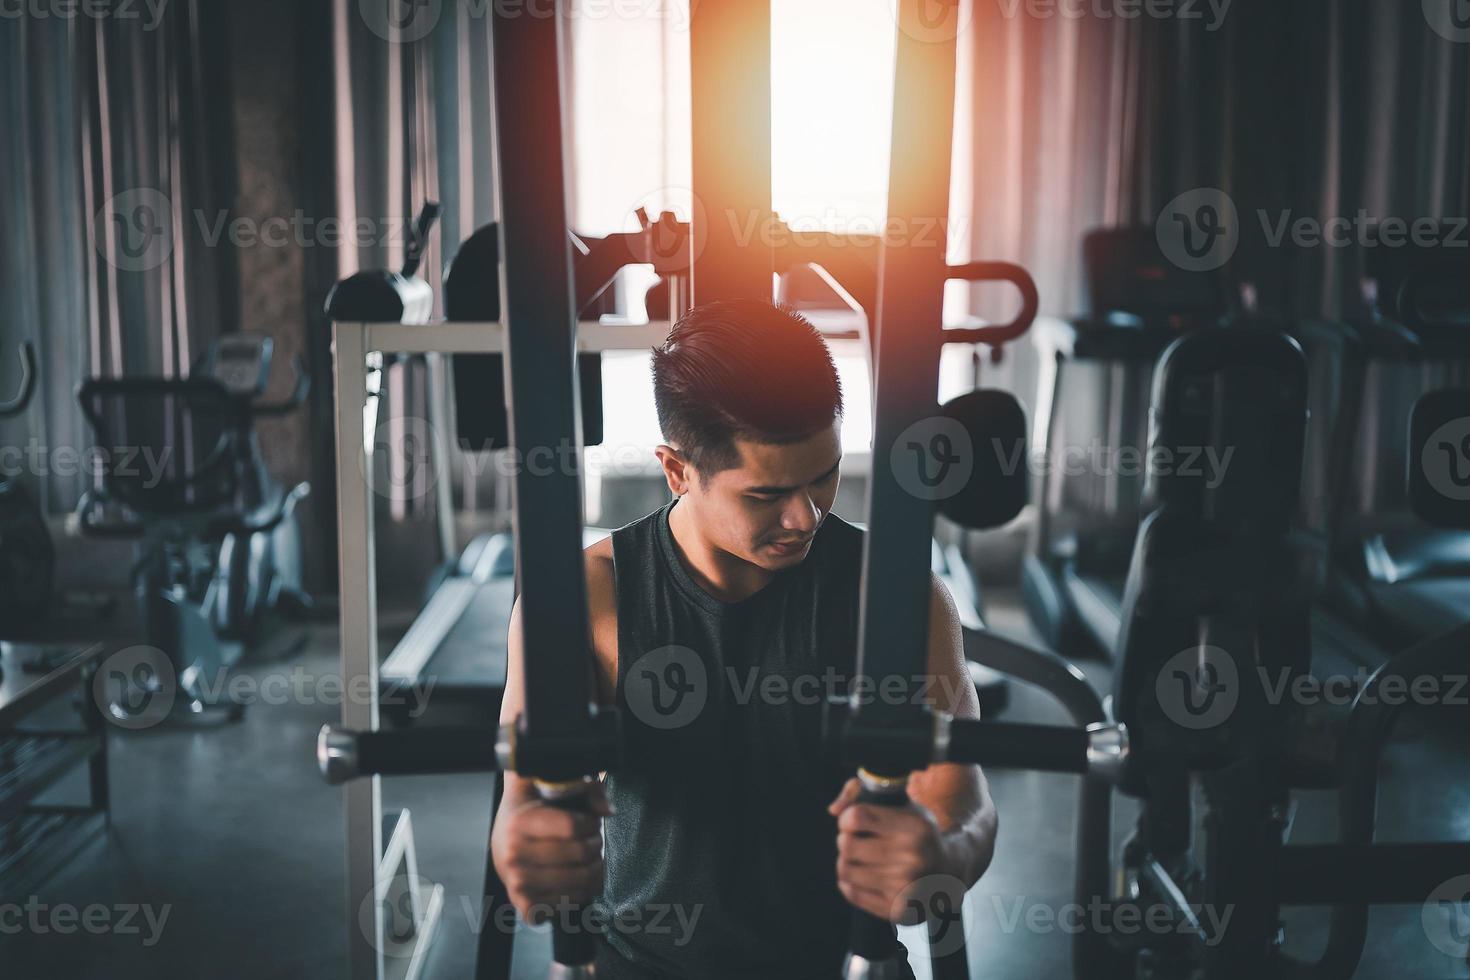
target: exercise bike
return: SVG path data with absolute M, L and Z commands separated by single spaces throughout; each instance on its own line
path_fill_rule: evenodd
M 121 672 L 116 698 L 107 707 L 118 722 L 154 721 L 179 710 L 197 716 L 217 708 L 237 720 L 244 706 L 224 695 L 226 674 L 265 634 L 276 618 L 302 619 L 312 606 L 301 586 L 301 537 L 294 510 L 311 489 L 305 481 L 287 490 L 269 477 L 253 427 L 255 418 L 287 414 L 305 402 L 310 382 L 298 362 L 293 393 L 281 402 L 264 401 L 274 346 L 268 337 L 232 336 L 215 341 L 190 378 L 89 378 L 78 391 L 82 410 L 95 435 L 101 463 L 101 486 L 83 496 L 77 511 L 82 533 L 93 538 L 130 538 L 139 541 L 131 579 L 145 645 L 130 670 Z
M 51 600 L 55 561 L 52 543 L 41 511 L 35 499 L 17 480 L 0 475 L 0 629 L 6 633 L 35 621 L 45 614 Z M 26 411 L 35 393 L 37 378 L 35 349 L 28 343 L 21 346 L 21 380 L 18 394 L 0 404 L 0 420 L 15 417 Z

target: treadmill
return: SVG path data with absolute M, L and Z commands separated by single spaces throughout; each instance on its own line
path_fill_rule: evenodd
M 1049 461 L 1038 484 L 1038 516 L 1033 542 L 1023 562 L 1023 595 L 1032 623 L 1052 650 L 1087 651 L 1110 658 L 1120 632 L 1123 591 L 1137 531 L 1144 514 L 1142 453 L 1147 447 L 1147 426 L 1154 365 L 1166 347 L 1185 332 L 1223 324 L 1230 313 L 1223 281 L 1216 274 L 1181 270 L 1162 255 L 1152 226 L 1094 229 L 1083 238 L 1083 266 L 1090 313 L 1064 319 L 1038 318 L 1031 331 L 1042 362 L 1037 416 L 1047 418 L 1045 434 L 1035 442 Z M 1138 466 L 1099 467 L 1101 472 L 1074 472 L 1078 460 L 1086 471 L 1094 446 L 1111 450 L 1113 462 L 1122 449 L 1139 450 Z
M 1342 368 L 1343 411 L 1336 425 L 1333 559 L 1326 600 L 1338 614 L 1390 650 L 1401 649 L 1462 623 L 1470 602 L 1470 532 L 1430 526 L 1413 514 L 1403 478 L 1416 461 L 1407 458 L 1410 414 L 1419 395 L 1432 390 L 1470 386 L 1470 262 L 1460 249 L 1382 246 L 1365 250 L 1363 281 L 1369 316 L 1351 325 Z

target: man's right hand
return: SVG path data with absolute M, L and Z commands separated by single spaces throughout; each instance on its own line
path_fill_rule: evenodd
M 536 797 L 531 781 L 515 780 L 521 785 L 507 788 L 507 797 L 501 808 L 492 837 L 492 854 L 497 870 L 508 891 L 511 902 L 524 921 L 538 923 L 550 918 L 557 908 L 566 904 L 584 905 L 601 893 L 605 874 L 600 821 L 612 812 L 601 783 L 593 782 L 586 793 L 592 812 L 577 812 L 557 807 Z

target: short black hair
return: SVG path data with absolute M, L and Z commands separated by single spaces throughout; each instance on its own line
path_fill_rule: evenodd
M 819 331 L 793 309 L 759 300 L 722 300 L 693 308 L 677 321 L 665 343 L 653 352 L 652 367 L 656 408 L 663 437 L 703 474 L 712 474 L 737 464 L 736 438 L 783 445 L 807 438 L 827 427 L 842 414 L 842 389 L 831 354 Z

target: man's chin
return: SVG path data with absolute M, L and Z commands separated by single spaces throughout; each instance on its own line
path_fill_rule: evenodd
M 807 540 L 793 547 L 785 547 L 772 544 L 768 544 L 760 548 L 757 554 L 759 559 L 758 564 L 769 569 L 777 569 L 791 566 L 800 562 L 806 557 L 810 550 L 811 541 Z

